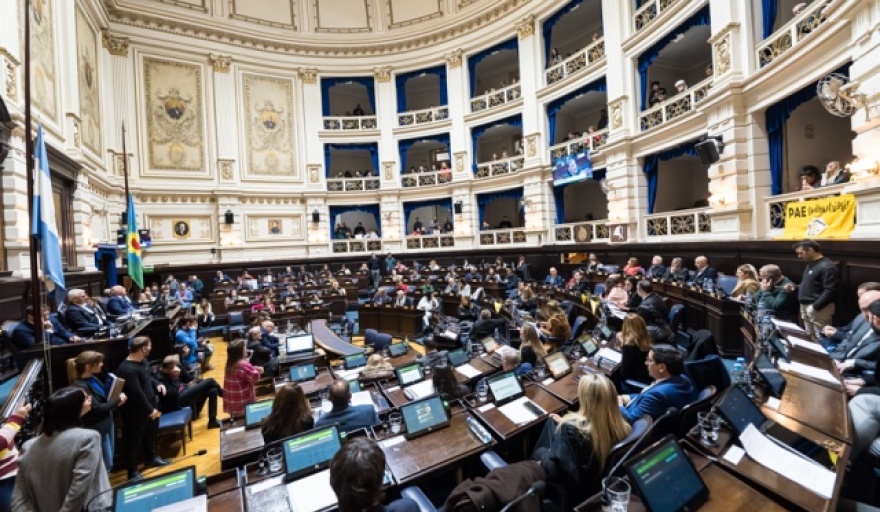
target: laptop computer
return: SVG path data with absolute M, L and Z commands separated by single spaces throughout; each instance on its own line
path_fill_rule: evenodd
M 709 499 L 709 491 L 693 464 L 672 435 L 668 435 L 628 462 L 626 468 L 633 486 L 640 496 L 646 509 L 650 512 L 674 512 L 695 510 Z
M 290 368 L 290 380 L 293 382 L 302 382 L 315 379 L 316 375 L 316 369 L 314 363 L 309 363 L 304 365 L 292 366 Z
M 245 429 L 259 428 L 262 424 L 264 420 L 271 412 L 274 401 L 273 399 L 269 399 L 248 404 L 245 407 Z
M 288 356 L 297 354 L 301 354 L 314 352 L 315 343 L 313 335 L 309 333 L 304 333 L 300 334 L 287 336 L 285 340 L 286 352 Z
M 447 357 L 451 366 L 456 367 L 461 366 L 468 363 L 470 359 L 469 355 L 464 348 L 459 348 L 448 352 Z
M 114 512 L 139 512 L 153 509 L 193 498 L 196 494 L 196 471 L 194 465 L 174 471 L 135 482 L 131 482 L 121 486 L 114 491 L 113 508 Z
M 777 398 L 781 398 L 786 384 L 785 377 L 765 354 L 760 354 L 755 363 L 755 368 L 760 376 L 768 385 L 768 389 L 771 395 Z
M 366 366 L 367 362 L 366 356 L 364 352 L 360 352 L 352 354 L 346 355 L 344 358 L 344 369 L 349 370 Z
M 406 354 L 409 349 L 408 345 L 403 342 L 398 343 L 394 343 L 388 346 L 391 357 L 398 357 Z
M 553 378 L 557 380 L 572 372 L 572 368 L 563 352 L 556 351 L 544 357 L 544 361 Z
M 487 378 L 487 382 L 497 407 L 517 399 L 525 395 L 525 391 L 519 378 L 514 371 L 507 371 Z
M 432 395 L 436 392 L 431 379 L 426 380 L 423 368 L 419 363 L 413 363 L 396 369 L 395 370 L 399 384 L 406 398 L 410 400 L 419 400 Z
M 769 342 L 769 346 L 776 352 L 777 356 L 783 358 L 787 362 L 791 362 L 791 358 L 790 353 L 788 349 L 784 344 L 781 339 L 781 338 L 777 332 L 775 332 L 768 337 Z
M 401 407 L 401 411 L 406 429 L 405 438 L 410 439 L 426 434 L 449 425 L 449 416 L 441 398 L 438 395 L 425 399 L 406 404 Z
M 282 441 L 283 454 L 285 467 L 285 481 L 291 481 L 314 472 L 327 468 L 332 458 L 341 446 L 341 439 L 336 425 L 330 425 L 325 427 L 317 428 L 310 430 Z

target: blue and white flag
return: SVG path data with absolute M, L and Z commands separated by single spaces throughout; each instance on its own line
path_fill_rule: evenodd
M 39 125 L 36 142 L 34 147 L 35 173 L 32 226 L 31 233 L 35 240 L 35 245 L 41 256 L 41 263 L 45 285 L 50 294 L 54 294 L 57 304 L 62 304 L 65 298 L 65 285 L 61 253 L 61 243 L 56 222 L 56 214 L 50 173 L 43 133 L 42 125 Z

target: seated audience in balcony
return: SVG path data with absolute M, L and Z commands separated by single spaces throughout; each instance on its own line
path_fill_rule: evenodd
M 453 225 L 450 220 L 450 219 L 447 218 L 442 227 L 441 233 L 452 233 L 454 229 Z
M 660 86 L 660 81 L 652 81 L 648 100 L 650 108 L 661 102 L 665 100 L 666 90 Z M 661 93 L 663 95 L 663 99 L 661 101 L 660 97 Z
M 498 229 L 509 229 L 513 228 L 513 226 L 511 222 L 508 218 L 507 216 L 504 216 L 502 220 L 498 225 Z
M 714 76 L 714 69 L 712 64 L 710 64 L 706 66 L 705 71 L 706 77 L 709 78 Z
M 363 236 L 367 233 L 364 227 L 360 221 L 356 227 L 355 227 L 353 232 L 355 236 L 359 236 L 357 235 Z
M 818 168 L 812 165 L 808 165 L 803 167 L 800 173 L 801 185 L 798 190 L 801 191 L 806 191 L 813 190 L 822 186 L 821 179 L 821 174 Z
M 684 80 L 680 79 L 675 84 L 675 86 L 677 93 L 681 93 L 685 92 L 688 88 L 688 85 Z
M 760 291 L 760 284 L 758 280 L 758 273 L 754 266 L 748 264 L 744 264 L 737 267 L 736 276 L 738 280 L 730 295 L 739 300 L 743 300 L 746 296 L 750 296 Z
M 413 231 L 416 231 L 421 232 L 424 226 L 419 217 L 416 217 L 415 221 L 413 225 Z
M 628 260 L 622 271 L 626 276 L 635 276 L 644 274 L 644 269 L 638 263 L 637 258 L 631 256 Z
M 850 182 L 851 174 L 846 169 L 842 168 L 839 161 L 831 161 L 826 164 L 825 171 L 821 179 L 821 186 L 827 186 Z
M 364 116 L 365 114 L 364 110 L 363 109 L 360 104 L 357 104 L 353 111 L 353 115 L 356 116 Z

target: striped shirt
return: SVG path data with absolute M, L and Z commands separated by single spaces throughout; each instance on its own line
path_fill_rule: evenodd
M 12 414 L 0 428 L 0 479 L 4 479 L 16 476 L 18 469 L 18 451 L 15 445 L 15 437 L 24 422 L 24 418 Z

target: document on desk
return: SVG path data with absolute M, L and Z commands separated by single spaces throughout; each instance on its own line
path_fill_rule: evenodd
M 352 393 L 350 401 L 352 405 L 368 405 L 374 407 L 378 412 L 378 408 L 373 401 L 370 391 L 359 391 L 361 392 Z
M 524 403 L 529 399 L 525 396 L 497 408 L 498 410 L 514 423 L 519 426 L 524 425 L 536 419 L 536 415 L 524 406 Z
M 620 364 L 622 360 L 622 353 L 606 347 L 600 349 L 595 356 L 604 359 L 613 361 L 616 364 Z
M 834 384 L 839 386 L 842 385 L 841 381 L 830 372 L 827 370 L 796 362 L 787 363 L 783 361 L 778 361 L 779 369 L 788 371 Z
M 788 342 L 794 347 L 800 348 L 824 355 L 828 355 L 828 353 L 823 346 L 817 343 L 794 336 L 787 336 Z
M 455 371 L 470 379 L 480 376 L 483 373 L 478 370 L 468 363 L 464 363 L 466 364 L 456 367 L 455 366 Z
M 334 372 L 338 378 L 344 379 L 349 381 L 357 379 L 363 368 L 364 367 L 354 368 L 356 369 L 346 370 L 342 369 L 334 370 Z
M 836 474 L 814 462 L 781 447 L 768 438 L 755 427 L 750 424 L 739 438 L 748 456 L 761 465 L 799 484 L 805 488 L 826 499 L 831 499 L 836 481 Z
M 798 325 L 794 323 L 782 320 L 775 318 L 770 319 L 774 325 L 779 329 L 783 329 L 799 333 L 803 333 L 806 334 L 806 331 Z
M 154 509 L 154 512 L 207 512 L 207 495 L 203 494 L 192 498 L 167 505 Z
M 336 495 L 330 484 L 329 468 L 328 469 L 292 482 L 287 485 L 287 492 L 290 506 L 293 512 L 315 512 L 322 509 L 332 507 L 337 504 L 337 500 Z

